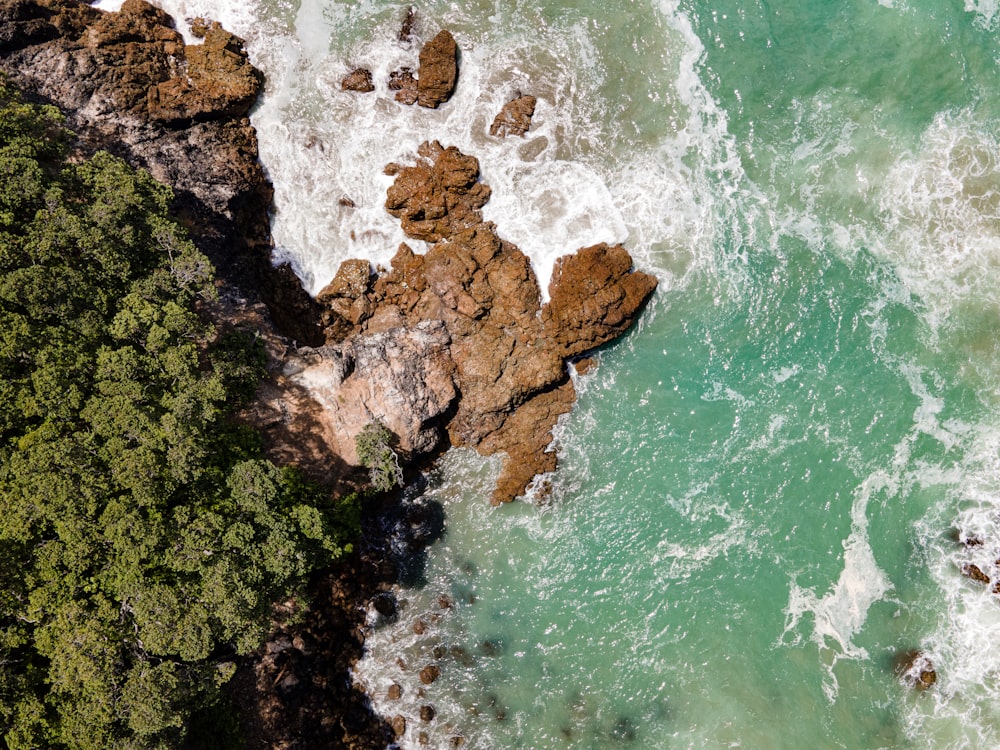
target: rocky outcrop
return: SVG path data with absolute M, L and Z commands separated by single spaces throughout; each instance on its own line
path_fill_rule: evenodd
M 292 338 L 304 343 L 322 344 L 317 307 L 289 270 L 274 274 L 270 262 L 272 246 L 267 216 L 272 191 L 259 164 L 256 135 L 246 115 L 261 89 L 263 75 L 249 63 L 241 40 L 214 24 L 200 21 L 203 44 L 186 46 L 169 16 L 143 0 L 126 0 L 119 13 L 106 13 L 74 0 L 0 0 L 0 68 L 18 87 L 59 106 L 67 115 L 70 127 L 79 134 L 77 149 L 84 154 L 103 148 L 150 172 L 155 178 L 174 187 L 173 212 L 217 267 L 222 278 L 240 288 L 242 296 L 258 294 L 269 304 L 274 318 Z
M 411 238 L 433 243 L 450 237 L 461 231 L 483 223 L 481 209 L 489 199 L 491 190 L 478 180 L 479 172 L 478 160 L 460 153 L 457 148 L 442 149 L 439 144 L 425 144 L 421 150 L 422 161 L 409 168 L 390 163 L 385 172 L 397 178 L 387 191 L 386 210 L 401 220 L 403 231 Z
M 537 101 L 534 96 L 519 94 L 507 102 L 495 118 L 489 130 L 491 136 L 503 138 L 509 135 L 524 136 L 530 128 Z
M 217 25 L 212 25 L 204 30 L 202 45 L 183 46 L 184 61 L 170 78 L 149 89 L 147 99 L 148 114 L 152 119 L 170 122 L 205 118 L 220 119 L 245 116 L 256 99 L 263 84 L 263 74 L 249 63 L 242 40 Z
M 523 494 L 534 477 L 555 469 L 556 454 L 548 450 L 556 420 L 573 406 L 575 393 L 565 361 L 607 343 L 623 333 L 634 320 L 657 284 L 653 276 L 633 271 L 630 255 L 620 246 L 596 245 L 559 260 L 550 287 L 550 302 L 542 306 L 539 286 L 528 258 L 512 244 L 503 240 L 492 223 L 483 221 L 482 210 L 491 192 L 479 179 L 478 160 L 435 142 L 422 145 L 415 165 L 386 167 L 395 180 L 387 192 L 386 209 L 400 220 L 406 235 L 432 244 L 423 256 L 404 244 L 395 255 L 388 270 L 375 277 L 365 261 L 347 261 L 318 298 L 326 307 L 324 318 L 330 348 L 344 353 L 370 340 L 393 340 L 418 330 L 435 332 L 435 371 L 410 367 L 397 381 L 399 388 L 413 388 L 420 409 L 407 418 L 430 428 L 419 440 L 397 415 L 392 427 L 408 456 L 418 455 L 436 429 L 443 428 L 451 445 L 470 445 L 485 454 L 504 453 L 507 457 L 492 500 L 496 504 Z M 363 415 L 400 414 L 412 405 L 398 392 L 382 407 L 379 395 L 371 395 L 342 436 L 350 435 Z M 378 391 L 374 382 L 378 364 L 373 360 L 365 367 L 358 366 L 351 377 L 369 383 L 349 392 L 356 398 Z M 420 379 L 429 377 L 433 396 L 425 397 Z M 335 425 L 342 418 L 331 413 L 326 421 Z M 444 385 L 449 376 L 453 391 Z
M 351 465 L 359 465 L 354 440 L 366 425 L 377 420 L 392 432 L 397 442 L 393 447 L 406 459 L 432 452 L 441 442 L 440 419 L 451 407 L 457 395 L 454 383 L 454 366 L 447 355 L 450 337 L 441 321 L 428 320 L 394 329 L 355 336 L 343 345 L 300 350 L 286 357 L 280 390 L 292 390 L 299 385 L 324 409 L 323 436 L 330 451 Z

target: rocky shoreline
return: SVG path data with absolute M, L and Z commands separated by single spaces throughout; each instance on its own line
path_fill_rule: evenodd
M 555 469 L 556 453 L 547 451 L 555 422 L 576 400 L 567 365 L 622 334 L 641 312 L 657 281 L 636 271 L 625 248 L 599 245 L 559 260 L 545 305 L 528 258 L 482 219 L 481 209 L 490 196 L 475 158 L 431 140 L 422 146 L 416 163 L 386 167 L 396 178 L 385 203 L 409 237 L 431 245 L 423 256 L 402 244 L 388 269 L 373 270 L 365 260 L 348 261 L 314 301 L 287 266 L 272 267 L 268 211 L 273 193 L 258 159 L 256 135 L 247 115 L 263 86 L 263 75 L 250 63 L 241 40 L 209 20 L 188 21 L 202 44 L 186 46 L 171 17 L 142 0 L 127 0 L 119 12 L 105 12 L 72 0 L 3 0 L 0 4 L 0 70 L 31 98 L 59 106 L 78 137 L 74 150 L 81 156 L 107 149 L 175 189 L 172 212 L 218 269 L 220 301 L 205 310 L 219 326 L 252 330 L 265 344 L 270 375 L 244 417 L 263 432 L 270 457 L 294 465 L 340 492 L 363 484 L 354 440 L 367 423 L 381 421 L 394 435 L 393 447 L 408 466 L 427 460 L 453 444 L 507 456 L 492 502 L 505 502 L 523 494 L 536 477 Z M 260 652 L 241 666 L 230 687 L 250 747 L 385 747 L 394 734 L 350 681 L 350 667 L 362 654 L 367 606 L 393 607 L 389 587 L 407 576 L 422 548 L 439 534 L 444 522 L 421 506 L 391 494 L 366 508 L 366 540 L 355 554 L 312 584 L 313 605 L 304 613 L 295 601 L 276 606 L 276 629 Z M 400 103 L 436 108 L 448 102 L 458 77 L 458 49 L 451 35 L 443 30 L 420 50 L 418 68 L 395 71 L 388 84 Z M 536 100 L 518 93 L 493 122 L 493 136 L 523 135 L 529 127 Z M 356 70 L 343 83 L 344 90 L 370 92 L 371 73 Z M 411 10 L 403 21 L 400 38 L 412 38 L 416 18 Z

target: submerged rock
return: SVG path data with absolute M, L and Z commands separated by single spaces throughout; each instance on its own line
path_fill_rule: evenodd
M 394 732 L 398 738 L 406 734 L 407 722 L 404 716 L 398 714 L 393 717 L 390 723 Z
M 419 679 L 423 684 L 428 685 L 436 681 L 440 675 L 440 668 L 435 665 L 429 665 L 422 668 L 419 673 Z
M 934 685 L 936 681 L 936 672 L 930 658 L 923 652 L 919 650 L 911 650 L 898 653 L 894 660 L 894 668 L 896 673 L 904 683 L 917 690 L 923 691 Z
M 978 566 L 972 563 L 966 563 L 962 565 L 961 570 L 962 574 L 971 579 L 987 586 L 991 581 L 990 577 Z

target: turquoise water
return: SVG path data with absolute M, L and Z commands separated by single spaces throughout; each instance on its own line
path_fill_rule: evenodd
M 486 502 L 499 464 L 462 451 L 444 457 L 418 503 L 441 503 L 448 530 L 430 551 L 423 585 L 398 591 L 405 604 L 397 624 L 376 623 L 356 675 L 384 714 L 409 716 L 403 747 L 446 747 L 458 735 L 472 748 L 983 748 L 1000 746 L 1000 599 L 960 574 L 961 564 L 973 561 L 995 579 L 1000 548 L 1000 355 L 996 333 L 1000 316 L 1000 11 L 991 0 L 704 1 L 428 2 L 419 7 L 424 39 L 447 25 L 462 46 L 462 71 L 456 98 L 436 112 L 399 108 L 383 86 L 387 72 L 416 58 L 394 39 L 405 5 L 391 2 L 163 0 L 178 16 L 214 16 L 247 39 L 252 58 L 268 74 L 268 89 L 253 117 L 276 192 L 274 227 L 279 257 L 292 260 L 307 286 L 318 291 L 347 256 L 386 262 L 403 236 L 383 210 L 386 162 L 411 159 L 420 141 L 434 137 L 478 156 L 494 196 L 486 212 L 547 278 L 554 257 L 598 240 L 621 241 L 662 284 L 637 328 L 600 354 L 597 370 L 578 379 L 579 405 L 559 426 L 551 493 L 492 510 Z M 496 142 L 484 134 L 495 113 L 516 88 L 540 97 L 535 125 L 525 140 Z M 923 649 L 937 668 L 937 683 L 925 693 L 904 686 L 892 670 L 896 653 Z M 355 65 L 371 66 L 381 89 L 364 99 L 339 91 L 339 78 Z M 441 666 L 441 679 L 423 687 L 416 672 L 432 660 Z M 952 529 L 988 540 L 976 548 L 957 544 Z M 384 697 L 393 681 L 405 689 L 401 701 Z M 418 719 L 423 704 L 435 705 L 433 722 Z M 336 204 L 346 194 L 359 205 L 353 212 Z

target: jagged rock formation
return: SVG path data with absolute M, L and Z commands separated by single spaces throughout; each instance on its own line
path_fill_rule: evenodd
M 257 290 L 268 303 L 277 322 L 298 342 L 323 343 L 315 324 L 317 308 L 288 268 L 273 274 L 270 264 L 271 242 L 267 213 L 272 193 L 259 162 L 256 135 L 246 115 L 261 89 L 263 77 L 249 62 L 241 40 L 214 24 L 200 21 L 204 44 L 187 46 L 168 15 L 142 0 L 126 0 L 119 13 L 106 13 L 74 0 L 0 0 L 0 69 L 22 89 L 56 104 L 67 114 L 70 127 L 81 136 L 77 147 L 86 154 L 103 148 L 149 170 L 155 178 L 174 187 L 176 197 L 172 212 L 187 226 L 194 240 L 215 264 L 223 278 L 238 285 L 245 293 Z
M 409 105 L 414 104 L 429 108 L 436 108 L 452 96 L 457 82 L 458 72 L 458 49 L 456 41 L 449 31 L 441 30 L 437 35 L 423 46 L 419 54 L 419 65 L 416 77 L 410 67 L 404 67 L 390 73 L 388 84 L 389 89 L 397 92 L 394 97 L 398 102 Z M 407 15 L 400 33 L 400 41 L 408 41 L 412 34 L 414 18 L 412 8 Z
M 371 71 L 365 68 L 356 68 L 348 74 L 342 79 L 341 86 L 342 90 L 364 93 L 373 92 L 375 88 Z
M 324 305 L 329 362 L 383 335 L 404 342 L 427 330 L 437 331 L 433 352 L 425 347 L 422 353 L 435 359 L 433 397 L 425 397 L 420 379 L 432 371 L 405 367 L 397 383 L 416 392 L 380 406 L 378 397 L 368 398 L 364 412 L 329 416 L 338 447 L 357 434 L 372 416 L 393 414 L 404 402 L 422 406 L 409 417 L 424 428 L 419 442 L 405 426 L 396 432 L 401 450 L 409 457 L 421 454 L 429 443 L 427 427 L 435 423 L 444 426 L 451 444 L 472 446 L 484 454 L 505 453 L 508 457 L 492 499 L 495 504 L 522 495 L 534 476 L 555 469 L 555 454 L 547 451 L 556 419 L 571 408 L 576 396 L 565 361 L 619 337 L 635 319 L 657 283 L 654 277 L 631 270 L 632 260 L 624 248 L 598 245 L 559 260 L 550 287 L 550 301 L 543 307 L 538 283 L 527 257 L 498 234 L 493 224 L 483 221 L 481 210 L 491 192 L 480 180 L 478 160 L 435 142 L 422 145 L 418 162 L 411 166 L 388 165 L 387 172 L 397 177 L 387 193 L 386 209 L 400 219 L 407 236 L 434 244 L 424 256 L 403 244 L 393 259 L 390 270 L 374 278 L 366 261 L 348 260 L 317 299 Z M 357 367 L 339 382 L 349 390 L 327 397 L 343 402 L 344 393 L 374 394 L 380 387 L 373 362 L 369 367 Z M 307 378 L 318 363 L 305 367 L 296 377 Z M 450 374 L 455 389 L 450 399 L 445 375 Z
M 491 136 L 503 138 L 509 135 L 524 136 L 530 128 L 537 101 L 535 96 L 519 94 L 507 102 L 495 118 L 489 130 Z
M 424 45 L 419 55 L 418 84 L 418 105 L 429 108 L 435 108 L 450 98 L 457 82 L 458 70 L 457 56 L 458 52 L 457 44 L 451 33 L 442 29 L 436 36 Z

